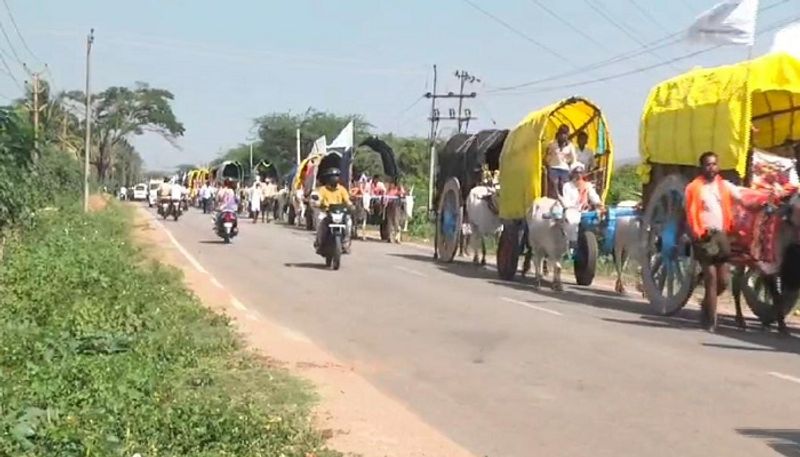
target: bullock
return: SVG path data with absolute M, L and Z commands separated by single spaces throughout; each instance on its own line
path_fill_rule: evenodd
M 640 216 L 628 216 L 616 219 L 616 228 L 614 233 L 613 254 L 614 263 L 617 276 L 615 287 L 616 292 L 622 294 L 626 292 L 625 286 L 622 277 L 622 273 L 629 260 L 633 260 L 636 266 L 636 290 L 643 294 L 643 289 L 641 281 L 641 265 L 643 253 L 641 242 L 641 220 Z M 635 201 L 622 201 L 615 207 L 620 208 L 637 208 L 641 209 L 641 204 Z
M 304 199 L 304 191 L 301 189 L 298 189 L 291 191 L 291 204 L 294 210 L 295 220 L 295 225 L 299 226 L 303 226 L 305 224 L 306 210 L 306 205 Z
M 402 231 L 407 230 L 407 224 L 410 217 L 410 213 L 413 209 L 413 195 L 410 194 L 404 197 L 385 197 L 385 204 L 384 211 L 389 233 L 389 242 L 400 243 Z
M 545 197 L 536 200 L 526 219 L 528 230 L 528 243 L 534 265 L 536 281 L 535 286 L 541 288 L 543 260 L 553 265 L 553 278 L 552 289 L 556 291 L 563 291 L 563 285 L 561 279 L 561 261 L 569 252 L 570 245 L 577 243 L 581 214 L 578 208 L 565 207 L 557 200 Z
M 353 225 L 353 238 L 359 238 L 358 234 L 359 232 L 359 226 L 361 229 L 361 234 L 360 239 L 366 239 L 366 226 L 371 212 L 371 208 L 370 204 L 372 199 L 369 194 L 364 193 L 360 196 L 353 198 L 352 201 L 354 208 L 352 217 Z
M 502 223 L 499 217 L 497 207 L 497 191 L 494 187 L 486 186 L 477 186 L 469 191 L 466 203 L 466 214 L 468 222 L 468 238 L 472 249 L 474 253 L 473 260 L 473 264 L 486 265 L 486 252 L 485 237 L 494 235 L 496 236 L 502 227 Z M 481 255 L 479 261 L 479 246 Z

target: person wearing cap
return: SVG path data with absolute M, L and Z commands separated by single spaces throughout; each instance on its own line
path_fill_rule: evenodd
M 577 208 L 583 211 L 601 209 L 603 208 L 603 203 L 593 184 L 584 179 L 585 167 L 582 163 L 578 162 L 572 168 L 569 175 L 569 181 L 564 184 L 561 199 L 566 208 Z
M 332 205 L 346 205 L 350 211 L 354 210 L 351 202 L 349 193 L 345 187 L 340 184 L 341 171 L 337 168 L 330 168 L 323 171 L 320 177 L 323 184 L 317 190 L 319 197 L 319 212 L 315 244 L 315 248 L 319 249 L 323 240 L 323 236 L 328 229 L 327 216 L 327 212 Z

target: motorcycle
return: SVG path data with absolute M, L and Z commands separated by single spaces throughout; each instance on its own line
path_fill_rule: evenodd
M 229 210 L 225 210 L 220 212 L 216 219 L 215 230 L 217 235 L 224 240 L 226 244 L 230 243 L 231 239 L 238 235 L 238 216 L 236 211 Z
M 180 207 L 180 204 L 166 199 L 160 202 L 158 208 L 158 213 L 165 221 L 168 217 L 172 216 L 176 222 L 182 214 L 182 211 Z
M 346 235 L 348 228 L 347 219 L 350 215 L 346 205 L 332 205 L 329 209 L 326 217 L 327 223 L 327 231 L 323 235 L 323 240 L 318 252 L 321 256 L 325 258 L 325 265 L 337 271 L 340 267 L 341 259 L 346 241 Z

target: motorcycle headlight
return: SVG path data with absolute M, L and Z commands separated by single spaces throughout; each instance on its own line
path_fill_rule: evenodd
M 342 213 L 333 213 L 331 217 L 333 222 L 338 224 L 342 222 L 344 218 L 344 214 Z

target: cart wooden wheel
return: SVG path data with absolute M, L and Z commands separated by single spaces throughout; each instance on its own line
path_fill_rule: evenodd
M 521 255 L 522 247 L 525 242 L 524 238 L 526 233 L 524 226 L 524 222 L 514 221 L 504 223 L 499 242 L 497 252 L 497 266 L 499 277 L 504 280 L 509 281 L 513 281 L 518 269 L 519 256 Z
M 685 189 L 687 182 L 681 175 L 669 175 L 660 182 L 651 195 L 642 220 L 642 237 L 644 260 L 642 267 L 642 282 L 645 294 L 654 310 L 663 315 L 673 315 L 683 308 L 690 298 L 697 284 L 697 264 L 692 255 L 691 242 L 687 227 L 685 211 Z
M 436 231 L 437 229 L 437 249 L 440 261 L 447 262 L 452 262 L 458 249 L 461 232 L 461 228 L 463 221 L 463 204 L 461 196 L 461 187 L 458 179 L 454 177 L 450 177 L 446 181 L 441 194 L 438 209 Z
M 751 268 L 745 268 L 744 274 L 742 278 L 741 289 L 748 307 L 759 319 L 765 325 L 770 325 L 776 321 L 776 317 L 773 311 L 773 306 L 775 298 L 766 284 L 764 279 L 760 274 L 757 269 Z M 794 288 L 788 289 L 778 286 L 779 293 L 786 302 L 783 311 L 786 316 L 793 310 L 797 303 L 800 290 Z
M 595 233 L 590 230 L 580 230 L 578 237 L 578 242 L 574 260 L 574 271 L 577 284 L 583 286 L 590 286 L 595 276 L 598 253 L 598 241 Z

